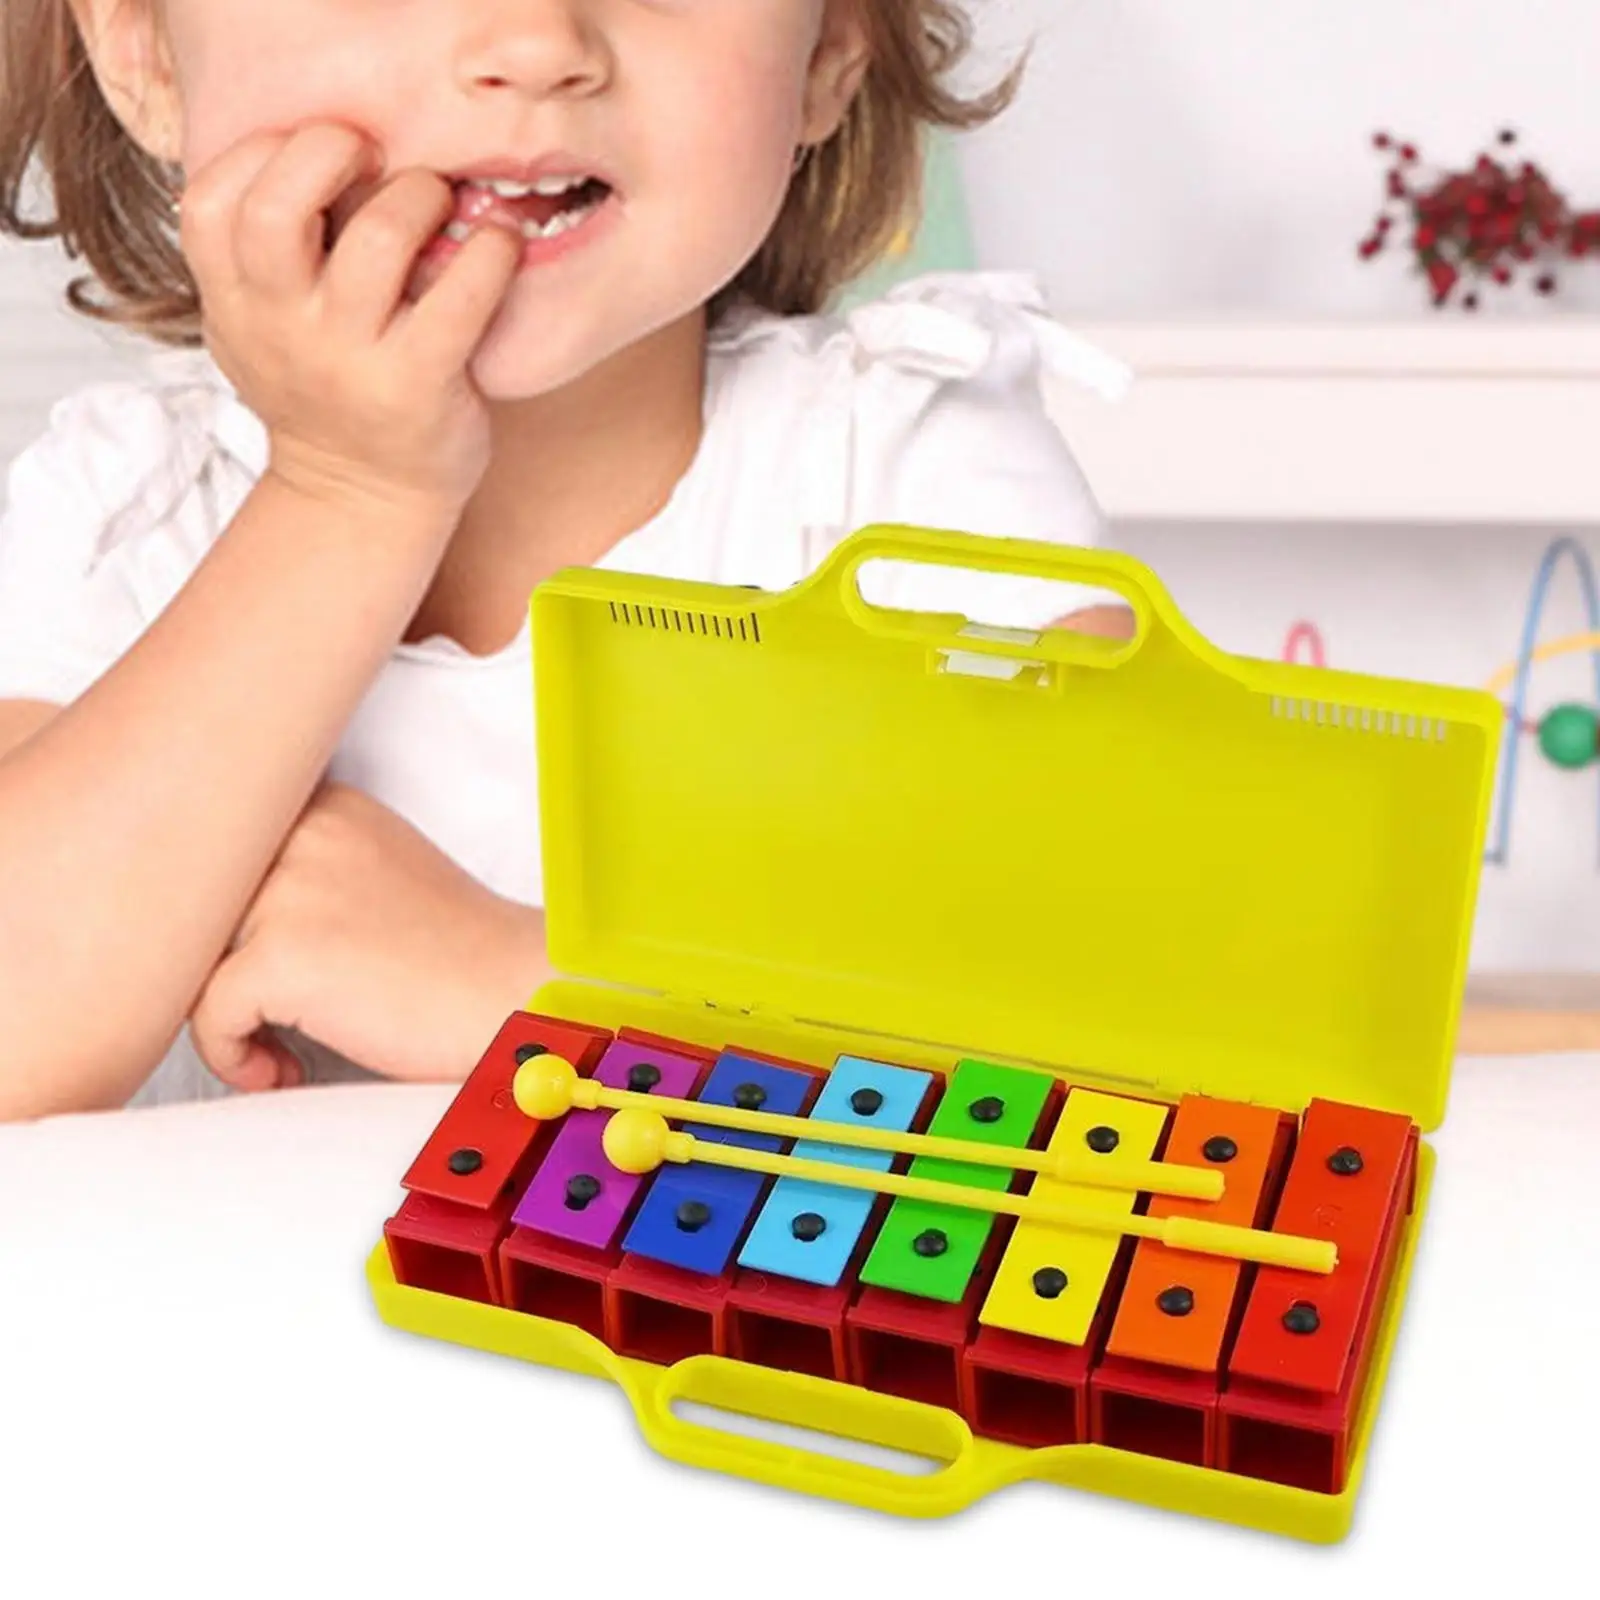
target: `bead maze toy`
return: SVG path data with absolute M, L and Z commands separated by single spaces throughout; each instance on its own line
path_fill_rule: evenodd
M 1126 557 L 927 530 L 864 529 L 806 582 L 780 595 L 588 571 L 561 575 L 535 593 L 533 623 L 548 929 L 556 980 L 505 1021 L 412 1164 L 367 1270 L 379 1313 L 395 1327 L 613 1381 L 656 1450 L 681 1462 L 906 1516 L 943 1516 L 1014 1480 L 1047 1480 L 1309 1540 L 1336 1541 L 1351 1525 L 1435 1161 L 1425 1136 L 1443 1117 L 1502 713 L 1492 695 L 1227 656 L 1193 633 L 1149 571 Z M 992 628 L 868 604 L 857 575 L 878 559 L 1013 572 L 1119 589 L 1138 619 L 1132 641 Z M 916 1476 L 688 1419 L 685 1402 L 918 1455 L 934 1469 Z
M 1541 555 L 1526 605 L 1517 655 L 1497 669 L 1482 686 L 1489 694 L 1507 696 L 1496 804 L 1492 819 L 1486 862 L 1499 868 L 1510 864 L 1510 842 L 1516 802 L 1522 738 L 1531 737 L 1539 754 L 1554 768 L 1576 772 L 1600 763 L 1600 586 L 1588 550 L 1574 538 L 1565 535 L 1550 542 Z M 1566 702 L 1555 704 L 1536 717 L 1529 714 L 1528 703 L 1533 667 L 1582 652 L 1590 656 L 1594 682 L 1594 703 Z M 1564 561 L 1572 568 L 1588 624 L 1586 630 L 1539 643 L 1538 635 L 1555 574 Z M 1285 638 L 1282 659 L 1297 662 L 1303 649 L 1310 665 L 1327 666 L 1326 644 L 1316 624 L 1303 619 L 1292 624 Z

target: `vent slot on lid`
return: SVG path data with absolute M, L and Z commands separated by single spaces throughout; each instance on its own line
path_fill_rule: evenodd
M 1446 720 L 1291 697 L 1273 696 L 1271 702 L 1271 714 L 1276 718 L 1317 728 L 1338 729 L 1443 743 L 1449 726 Z
M 734 642 L 759 644 L 761 640 L 758 619 L 753 613 L 726 616 L 710 613 L 611 601 L 609 605 L 611 620 L 616 624 Z

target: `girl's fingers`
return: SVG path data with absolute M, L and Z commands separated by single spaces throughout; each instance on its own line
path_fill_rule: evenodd
M 408 307 L 397 321 L 397 339 L 421 368 L 443 379 L 459 372 L 481 341 L 519 269 L 525 243 L 519 230 L 506 223 L 487 221 L 464 242 L 437 279 L 414 306 Z
M 191 1039 L 202 1061 L 218 1079 L 239 1091 L 256 1092 L 287 1086 L 301 1080 L 298 1062 L 271 1034 L 264 1004 L 265 987 L 257 955 L 249 942 L 217 964 L 189 1019 Z
M 340 326 L 371 339 L 387 328 L 399 305 L 418 256 L 451 217 L 455 203 L 449 182 L 432 173 L 413 168 L 392 178 L 349 219 L 335 244 L 322 277 L 320 294 L 323 311 Z
M 302 1087 L 305 1081 L 305 1072 L 299 1060 L 290 1049 L 269 1032 L 263 1032 L 253 1043 L 255 1049 L 265 1052 L 273 1065 L 275 1076 L 274 1087 L 280 1089 Z
M 267 1092 L 279 1087 L 279 1065 L 270 1052 L 258 1043 L 249 1043 L 241 1054 L 214 1065 L 209 1060 L 205 1063 L 217 1079 L 236 1092 L 246 1094 Z
M 268 164 L 288 142 L 287 134 L 264 132 L 241 141 L 188 180 L 179 201 L 179 241 L 184 257 L 206 298 L 237 290 L 239 271 L 234 248 L 234 221 L 241 199 Z
M 328 123 L 298 129 L 247 185 L 238 198 L 233 225 L 233 251 L 239 283 L 268 302 L 303 300 L 317 286 L 327 259 L 327 212 L 352 186 L 376 178 L 382 158 L 370 141 L 353 129 Z

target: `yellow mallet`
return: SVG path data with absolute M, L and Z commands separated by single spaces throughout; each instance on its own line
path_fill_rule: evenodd
M 664 1163 L 702 1163 L 1016 1216 L 1056 1227 L 1154 1239 L 1175 1250 L 1195 1252 L 1325 1274 L 1337 1265 L 1336 1245 L 1324 1241 L 1181 1217 L 1162 1219 L 1133 1215 L 1117 1215 L 1042 1199 L 774 1154 L 741 1146 L 708 1143 L 671 1128 L 657 1111 L 630 1107 L 616 1112 L 603 1131 L 603 1149 L 612 1166 L 631 1174 L 648 1173 Z
M 1224 1193 L 1223 1174 L 1210 1169 L 1135 1159 L 1112 1153 L 1041 1151 L 810 1119 L 615 1089 L 579 1075 L 571 1063 L 548 1053 L 531 1059 L 518 1069 L 513 1082 L 514 1098 L 524 1114 L 539 1122 L 554 1121 L 571 1109 L 646 1110 L 668 1117 L 731 1130 L 1037 1173 L 1052 1179 L 1095 1187 L 1214 1201 Z

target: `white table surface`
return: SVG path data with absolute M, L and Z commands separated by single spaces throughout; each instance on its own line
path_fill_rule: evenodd
M 1136 1596 L 1377 1595 L 1464 1578 L 1506 1580 L 1535 1595 L 1565 1566 L 1592 1573 L 1600 1438 L 1600 1057 L 1463 1061 L 1439 1149 L 1438 1182 L 1355 1529 L 1346 1544 L 1322 1550 L 1048 1486 L 1021 1486 L 945 1522 L 903 1522 L 686 1470 L 657 1457 L 639 1440 L 623 1397 L 609 1386 L 401 1334 L 378 1322 L 362 1277 L 364 1257 L 399 1198 L 398 1180 L 449 1101 L 443 1088 L 356 1087 L 0 1128 L 0 1595 L 124 1594 L 433 1596 L 483 1600 L 544 1592 L 570 1600 L 649 1591 L 882 1594 Z

